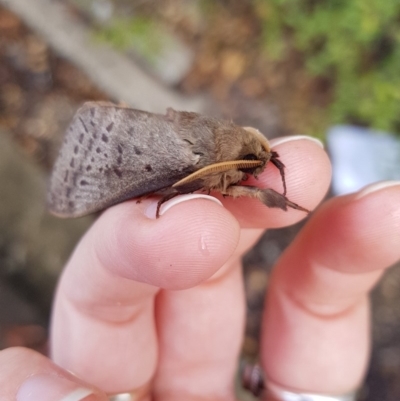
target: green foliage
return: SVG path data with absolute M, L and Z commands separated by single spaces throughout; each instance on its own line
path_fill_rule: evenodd
M 139 17 L 121 18 L 115 18 L 110 25 L 100 30 L 96 35 L 97 39 L 108 42 L 108 43 L 117 48 L 125 50 L 132 49 L 139 54 L 143 56 L 150 62 L 154 61 L 161 50 L 163 46 L 163 37 L 158 28 L 155 21 L 149 18 L 138 16 Z
M 339 123 L 351 121 L 357 121 L 379 129 L 400 132 L 400 0 L 255 0 L 257 10 L 262 20 L 264 45 L 269 58 L 277 60 L 287 60 L 293 48 L 305 55 L 307 71 L 314 76 L 327 77 L 333 82 L 334 97 L 329 112 L 330 123 Z

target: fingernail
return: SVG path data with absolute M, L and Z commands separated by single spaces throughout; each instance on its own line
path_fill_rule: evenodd
M 78 388 L 67 395 L 60 400 L 63 401 L 81 401 L 85 400 L 89 401 L 88 397 L 91 395 L 95 396 L 94 395 L 94 394 L 91 390 L 83 388 Z
M 380 182 L 374 183 L 365 187 L 356 195 L 356 199 L 359 199 L 369 194 L 394 186 L 399 186 L 400 188 L 400 181 L 382 181 Z
M 92 390 L 80 387 L 75 383 L 62 377 L 55 375 L 49 375 L 39 374 L 30 377 L 20 386 L 16 398 L 17 401 L 35 401 L 39 400 L 44 401 L 78 401 L 89 400 L 88 396 L 95 395 Z M 94 400 L 97 398 L 89 398 Z
M 174 206 L 180 203 L 188 201 L 195 199 L 204 199 L 212 201 L 216 203 L 222 207 L 222 203 L 218 199 L 212 196 L 201 194 L 189 194 L 185 195 L 182 195 L 175 197 L 168 201 L 162 204 L 160 210 L 160 217 L 167 211 Z M 154 219 L 156 218 L 157 202 L 154 202 L 146 209 L 145 214 L 148 218 Z
M 287 142 L 299 140 L 308 140 L 313 142 L 322 148 L 324 148 L 324 144 L 318 139 L 317 138 L 305 135 L 296 135 L 292 136 L 287 136 L 279 138 L 274 139 L 270 140 L 271 146 L 275 146 L 280 145 Z

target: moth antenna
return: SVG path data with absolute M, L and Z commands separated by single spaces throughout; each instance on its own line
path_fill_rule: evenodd
M 261 189 L 257 187 L 249 186 L 240 186 L 233 185 L 228 187 L 226 191 L 223 195 L 229 195 L 235 197 L 248 197 L 255 198 L 262 202 L 265 206 L 272 208 L 278 208 L 286 211 L 288 207 L 305 212 L 306 213 L 310 213 L 309 210 L 289 200 L 283 195 L 279 193 L 272 189 Z
M 203 177 L 211 174 L 224 172 L 233 169 L 239 170 L 240 169 L 253 168 L 259 166 L 263 164 L 263 162 L 259 160 L 235 160 L 233 161 L 228 161 L 215 163 L 200 169 L 184 178 L 172 185 L 173 189 L 174 188 L 181 186 L 196 180 Z
M 282 179 L 283 187 L 283 195 L 286 196 L 287 190 L 286 185 L 285 174 L 284 170 L 285 166 L 281 160 L 279 160 L 279 155 L 277 152 L 273 151 L 271 153 L 271 160 L 270 158 L 271 163 L 275 165 L 279 171 Z

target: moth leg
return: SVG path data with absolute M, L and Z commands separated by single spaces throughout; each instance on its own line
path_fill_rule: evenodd
M 196 191 L 203 190 L 205 189 L 202 180 L 194 180 L 194 181 L 181 185 L 174 184 L 173 186 L 169 188 L 163 197 L 158 203 L 157 207 L 156 218 L 158 218 L 161 205 L 167 201 L 179 195 L 188 194 L 192 193 Z
M 237 197 L 244 196 L 258 199 L 260 201 L 268 207 L 273 208 L 279 208 L 286 211 L 288 207 L 308 213 L 310 213 L 310 211 L 291 201 L 286 198 L 286 196 L 279 193 L 272 189 L 261 189 L 257 187 L 249 186 L 241 186 L 233 185 L 228 187 L 223 195 L 229 195 L 233 197 Z
M 164 197 L 160 199 L 157 204 L 156 214 L 156 218 L 159 218 L 159 214 L 161 205 L 167 201 L 181 194 L 179 191 L 175 191 L 162 196 Z
M 151 196 L 151 194 L 147 194 L 147 195 L 140 196 L 136 201 L 137 204 L 139 204 L 144 200 L 145 200 Z
M 285 166 L 282 161 L 279 160 L 279 156 L 277 152 L 274 151 L 270 154 L 272 155 L 270 160 L 272 164 L 274 164 L 277 169 L 279 170 L 281 177 L 283 185 L 283 195 L 286 196 L 287 189 L 286 186 L 285 174 L 284 170 Z

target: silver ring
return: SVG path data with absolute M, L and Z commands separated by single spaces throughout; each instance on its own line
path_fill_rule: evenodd
M 148 383 L 130 392 L 119 393 L 111 395 L 109 395 L 109 401 L 139 401 L 147 398 L 151 392 L 151 383 Z
M 356 401 L 356 391 L 341 395 L 327 395 L 311 393 L 301 393 L 292 391 L 266 380 L 263 370 L 259 364 L 253 364 L 242 361 L 240 368 L 240 372 L 242 379 L 243 388 L 249 390 L 254 396 L 269 400 L 271 397 L 277 401 L 352 401 Z
M 119 393 L 121 394 L 117 394 L 110 396 L 109 397 L 109 401 L 135 401 L 136 397 L 134 396 L 130 393 Z
M 292 391 L 283 388 L 275 384 L 268 382 L 266 387 L 268 393 L 278 400 L 283 401 L 356 401 L 356 392 L 353 392 L 342 395 L 326 395 L 310 393 L 296 393 Z

